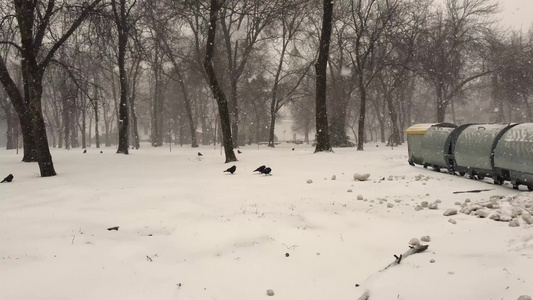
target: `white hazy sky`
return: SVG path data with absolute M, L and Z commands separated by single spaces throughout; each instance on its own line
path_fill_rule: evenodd
M 527 31 L 532 23 L 533 21 L 533 0 L 499 0 L 502 12 L 500 14 L 502 24 L 510 26 L 514 29 L 521 29 Z

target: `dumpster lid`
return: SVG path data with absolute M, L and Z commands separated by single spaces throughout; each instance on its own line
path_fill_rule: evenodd
M 417 134 L 421 135 L 425 134 L 428 129 L 432 127 L 457 127 L 453 124 L 449 123 L 424 123 L 420 124 L 415 124 L 408 128 L 405 132 L 407 134 L 413 135 Z

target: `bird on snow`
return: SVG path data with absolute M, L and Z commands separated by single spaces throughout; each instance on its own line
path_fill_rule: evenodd
M 239 150 L 237 150 L 238 154 L 242 154 L 243 153 Z
M 261 174 L 270 175 L 271 171 L 272 171 L 270 167 L 266 167 L 262 172 L 261 170 Z
M 86 148 L 83 152 L 83 153 L 87 153 L 87 152 Z
M 235 172 L 237 167 L 234 165 L 233 166 L 225 170 L 224 172 L 230 172 L 232 174 Z
M 8 176 L 3 179 L 0 183 L 8 182 L 9 183 L 10 181 L 11 183 L 14 177 L 12 174 L 9 174 Z
M 258 172 L 262 173 L 263 171 L 266 167 L 267 166 L 263 165 L 259 167 L 252 172 Z
M 198 152 L 198 156 L 202 156 L 204 155 L 200 152 Z

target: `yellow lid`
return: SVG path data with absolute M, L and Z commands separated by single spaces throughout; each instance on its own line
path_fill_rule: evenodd
M 407 134 L 416 135 L 421 135 L 425 134 L 428 129 L 435 125 L 440 124 L 438 123 L 426 123 L 422 124 L 417 124 L 413 125 L 407 129 L 406 129 L 405 133 Z

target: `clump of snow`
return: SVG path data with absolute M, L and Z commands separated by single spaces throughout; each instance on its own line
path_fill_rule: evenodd
M 370 176 L 370 174 L 366 173 L 367 174 L 362 174 L 354 173 L 353 177 L 355 181 L 364 181 L 368 180 L 368 179 Z
M 427 181 L 432 178 L 432 177 L 421 174 L 419 174 L 414 176 L 415 181 Z
M 267 293 L 268 296 L 274 296 L 274 291 L 272 289 L 268 289 L 266 293 Z
M 423 210 L 423 207 L 419 205 L 416 205 L 415 207 L 415 211 L 418 211 Z
M 331 180 L 336 180 L 336 175 L 333 175 L 331 178 Z
M 308 179 L 307 182 L 309 184 L 313 183 L 314 182 L 310 179 Z
M 516 300 L 532 300 L 532 298 L 530 296 L 526 295 L 522 295 Z
M 482 218 L 488 218 L 495 221 L 506 222 L 512 222 L 508 225 L 511 227 L 519 227 L 520 225 L 518 218 L 521 216 L 523 221 L 527 224 L 533 224 L 533 219 L 530 219 L 529 209 L 533 206 L 533 195 L 529 194 L 519 194 L 517 195 L 507 197 L 499 195 L 494 195 L 490 196 L 488 201 L 481 201 L 477 203 L 466 202 L 460 212 L 469 215 L 473 215 Z
M 430 242 L 431 239 L 430 236 L 426 235 L 427 236 L 422 236 L 420 240 L 424 242 Z
M 394 204 L 390 203 L 388 203 L 387 206 L 387 208 L 393 208 L 394 206 Z
M 429 204 L 429 202 L 427 201 L 422 201 L 420 205 L 422 206 L 420 207 L 427 208 Z
M 364 199 L 363 195 L 359 194 L 357 196 L 357 200 L 363 200 Z
M 438 209 L 438 203 L 434 202 L 433 202 L 429 204 L 428 207 L 429 209 L 434 210 Z
M 478 216 L 480 218 L 487 218 L 490 214 L 490 212 L 486 209 L 479 209 L 475 211 L 476 216 Z
M 528 224 L 531 225 L 533 225 L 533 216 L 531 214 L 527 213 L 523 213 L 522 216 L 522 220 Z
M 447 221 L 452 224 L 456 224 L 457 222 L 455 219 L 451 218 Z
M 352 189 L 348 189 L 347 192 L 349 193 L 353 192 Z
M 444 211 L 443 215 L 446 216 L 456 215 L 457 213 L 457 209 L 453 208 L 449 208 L 451 209 L 446 209 L 448 210 Z
M 484 208 L 480 205 L 476 204 L 471 204 L 473 205 L 465 205 L 460 211 L 460 212 L 468 215 L 472 213 L 470 212 L 474 212 L 478 210 Z
M 512 227 L 519 227 L 520 225 L 520 223 L 518 219 L 513 219 L 513 220 L 509 222 L 509 226 Z
M 420 245 L 420 240 L 417 238 L 413 238 L 409 241 L 409 245 L 414 246 Z

